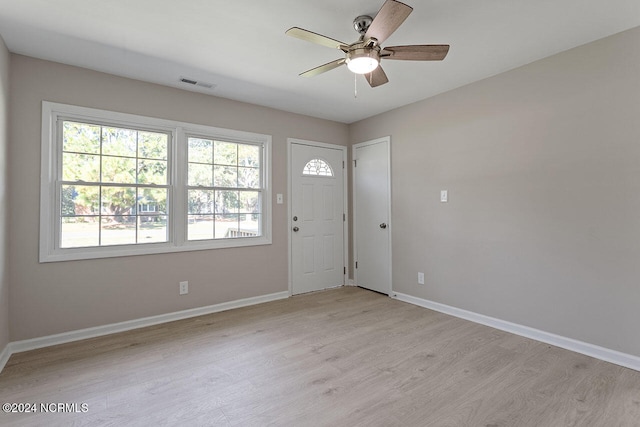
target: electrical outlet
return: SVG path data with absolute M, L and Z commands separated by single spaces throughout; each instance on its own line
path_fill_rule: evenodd
M 179 294 L 182 295 L 188 294 L 188 281 L 183 281 L 179 283 Z
M 425 284 L 424 277 L 424 273 L 422 272 L 418 272 L 418 284 L 423 285 Z

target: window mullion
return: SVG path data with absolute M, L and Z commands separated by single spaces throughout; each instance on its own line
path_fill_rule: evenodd
M 185 133 L 183 128 L 179 126 L 174 131 L 172 137 L 172 149 L 169 153 L 171 167 L 170 176 L 170 195 L 171 205 L 169 209 L 173 218 L 170 224 L 170 232 L 175 245 L 180 247 L 186 243 L 187 212 L 187 192 L 183 190 L 186 188 L 187 166 L 187 159 L 186 155 L 187 147 L 187 142 Z

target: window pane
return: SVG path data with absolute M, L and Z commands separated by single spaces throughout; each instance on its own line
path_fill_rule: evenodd
M 235 214 L 226 214 L 222 215 L 215 215 L 215 238 L 233 238 L 238 237 L 239 227 L 239 215 Z
M 66 121 L 63 124 L 63 151 L 81 153 L 99 154 L 100 150 L 100 126 Z
M 136 216 L 102 216 L 100 224 L 101 228 L 101 245 L 111 245 L 134 244 L 136 243 Z
M 238 166 L 256 167 L 260 167 L 260 146 L 253 145 L 249 145 L 240 144 L 238 147 Z
M 165 188 L 139 188 L 138 191 L 138 200 L 137 198 L 138 208 L 137 212 L 139 215 L 146 214 L 158 215 L 167 213 L 167 194 L 168 190 Z
M 239 193 L 240 201 L 239 209 L 240 213 L 260 213 L 259 192 L 251 192 L 243 191 Z
M 167 162 L 160 160 L 138 160 L 138 183 L 145 184 L 167 185 Z
M 65 217 L 61 219 L 61 235 L 60 248 L 66 248 L 99 246 L 99 221 L 98 217 L 84 216 L 77 216 L 75 217 Z
M 63 185 L 61 189 L 61 215 L 67 217 L 83 215 L 95 215 L 99 213 L 99 186 L 85 186 Z
M 103 156 L 102 161 L 102 182 L 117 183 L 136 183 L 136 160 L 132 158 L 117 157 Z
M 160 133 L 146 132 L 139 131 L 138 134 L 138 157 L 150 159 L 167 160 L 167 155 L 168 135 Z
M 255 237 L 261 235 L 261 224 L 260 222 L 261 218 L 261 214 L 240 214 L 240 227 L 239 231 L 240 237 Z
M 213 213 L 214 199 L 214 191 L 210 190 L 189 190 L 188 195 L 188 214 L 208 214 Z
M 214 163 L 220 165 L 237 165 L 237 160 L 238 144 L 219 141 L 215 141 L 214 146 Z
M 188 227 L 187 225 L 188 240 L 205 240 L 214 238 L 214 221 L 212 215 L 189 215 L 188 218 Z
M 193 186 L 201 186 L 210 187 L 213 185 L 213 181 L 212 177 L 213 173 L 213 169 L 211 165 L 193 164 L 188 164 L 188 185 Z
M 168 241 L 167 226 L 167 215 L 140 215 L 138 218 L 138 243 L 151 243 L 164 242 Z
M 119 216 L 135 214 L 136 192 L 134 187 L 108 187 L 102 186 L 101 210 L 102 214 L 107 215 Z
M 87 154 L 63 153 L 62 178 L 65 181 L 99 182 L 100 164 L 100 156 Z
M 225 214 L 238 213 L 239 201 L 239 196 L 237 191 L 215 191 L 215 213 Z
M 103 127 L 102 132 L 102 155 L 110 155 L 130 157 L 136 157 L 137 149 L 137 131 L 128 129 L 109 127 Z
M 198 138 L 188 138 L 188 162 L 204 163 L 209 164 L 213 164 L 213 143 L 211 140 L 207 140 Z
M 240 167 L 238 170 L 238 187 L 243 188 L 260 188 L 260 178 L 259 169 L 253 168 L 249 168 Z
M 237 179 L 238 179 L 236 167 L 222 166 L 215 165 L 214 168 L 214 186 L 219 187 L 238 187 Z

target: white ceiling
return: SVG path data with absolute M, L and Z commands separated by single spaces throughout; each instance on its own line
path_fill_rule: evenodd
M 390 82 L 373 90 L 360 76 L 357 82 L 358 97 L 354 98 L 354 75 L 342 67 L 312 78 L 298 77 L 300 72 L 342 57 L 342 52 L 286 36 L 285 30 L 297 26 L 349 43 L 359 38 L 352 26 L 353 18 L 363 14 L 375 14 L 385 0 L 0 0 L 0 34 L 12 52 L 142 80 L 347 123 L 351 123 L 520 66 L 551 55 L 640 25 L 640 0 L 406 0 L 415 9 L 407 20 L 384 44 L 388 46 L 410 44 L 451 44 L 450 52 L 443 62 L 382 61 Z M 217 85 L 212 89 L 194 87 L 178 82 L 181 76 Z

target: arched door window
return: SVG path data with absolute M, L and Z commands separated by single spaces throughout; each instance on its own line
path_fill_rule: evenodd
M 331 167 L 328 163 L 321 159 L 316 158 L 311 160 L 304 166 L 303 171 L 303 175 L 310 176 L 316 176 L 333 177 L 334 175 Z

